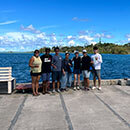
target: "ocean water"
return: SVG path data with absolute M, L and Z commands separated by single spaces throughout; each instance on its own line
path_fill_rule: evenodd
M 104 79 L 117 79 L 130 78 L 130 55 L 124 55 L 106 54 L 102 54 L 103 60 L 101 72 L 101 78 Z M 8 54 L 1 53 L 0 56 L 0 67 L 12 67 L 12 76 L 16 78 L 16 82 L 19 83 L 24 83 L 31 82 L 30 69 L 28 65 L 29 61 L 33 54 L 10 53 Z M 63 57 L 65 57 L 65 55 L 63 53 L 59 54 Z M 71 58 L 75 55 L 73 54 L 71 54 L 70 57 Z M 91 73 L 90 79 L 92 79 L 92 75 Z M 88 55 L 91 56 L 91 55 L 92 54 Z M 82 75 L 81 78 L 82 80 Z M 41 53 L 40 55 L 42 55 Z M 54 55 L 53 53 L 52 55 Z

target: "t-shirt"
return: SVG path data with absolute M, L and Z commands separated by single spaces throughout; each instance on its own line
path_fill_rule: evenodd
M 98 52 L 97 54 L 93 54 L 91 57 L 92 61 L 94 62 L 94 66 L 95 70 L 100 70 L 101 69 L 102 57 Z M 97 57 L 97 61 L 96 59 Z
M 82 59 L 82 70 L 90 70 L 90 66 L 91 58 L 88 56 L 83 56 Z
M 68 72 L 71 73 L 71 71 L 70 67 L 72 67 L 72 61 L 70 59 L 66 60 L 68 59 L 64 59 L 62 63 L 62 68 L 65 69 L 63 70 Z M 71 65 L 71 66 L 67 64 L 70 63 Z
M 56 68 L 51 69 L 54 71 L 61 71 L 62 69 L 62 57 L 59 55 L 54 55 L 52 58 L 52 64 L 56 66 Z
M 77 58 L 75 57 L 71 60 L 74 61 L 74 69 L 81 69 L 81 58 L 79 57 Z
M 42 64 L 42 73 L 50 73 L 51 71 L 51 70 L 52 56 L 50 55 L 45 55 L 47 54 L 41 56 Z

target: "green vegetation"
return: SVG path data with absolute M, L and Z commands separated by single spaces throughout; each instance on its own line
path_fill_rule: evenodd
M 130 54 L 130 43 L 123 45 L 119 45 L 111 43 L 102 43 L 104 44 L 100 43 L 97 43 L 96 45 L 99 49 L 100 53 L 109 54 Z M 69 51 L 70 52 L 74 52 L 74 50 L 79 50 L 77 51 L 82 52 L 83 49 L 85 49 L 89 52 L 87 53 L 93 53 L 93 45 L 90 45 L 86 46 L 82 47 L 84 46 L 75 46 L 67 47 L 69 46 L 60 47 L 60 51 L 63 52 Z M 45 47 L 40 49 L 40 53 L 41 53 L 45 52 Z M 56 47 L 53 47 L 51 51 L 52 52 L 54 52 L 54 48 Z

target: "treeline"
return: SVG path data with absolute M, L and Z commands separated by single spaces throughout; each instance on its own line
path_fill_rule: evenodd
M 99 49 L 100 53 L 107 54 L 130 54 L 130 43 L 123 45 L 119 45 L 112 43 L 98 43 L 94 46 L 97 46 Z M 60 51 L 63 52 L 69 51 L 70 52 L 74 52 L 74 50 L 79 50 L 77 51 L 82 52 L 83 49 L 85 49 L 89 52 L 87 53 L 93 53 L 93 45 L 90 45 L 86 46 L 82 47 L 84 46 L 66 46 L 60 47 Z M 40 53 L 46 52 L 45 51 L 45 47 L 40 49 Z M 54 48 L 56 47 L 52 47 L 51 53 L 52 52 L 54 52 Z

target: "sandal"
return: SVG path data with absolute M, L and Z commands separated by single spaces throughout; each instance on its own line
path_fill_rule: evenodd
M 37 96 L 41 95 L 38 93 L 37 93 L 36 92 Z
M 33 92 L 33 96 L 37 96 L 36 92 L 35 95 Z

